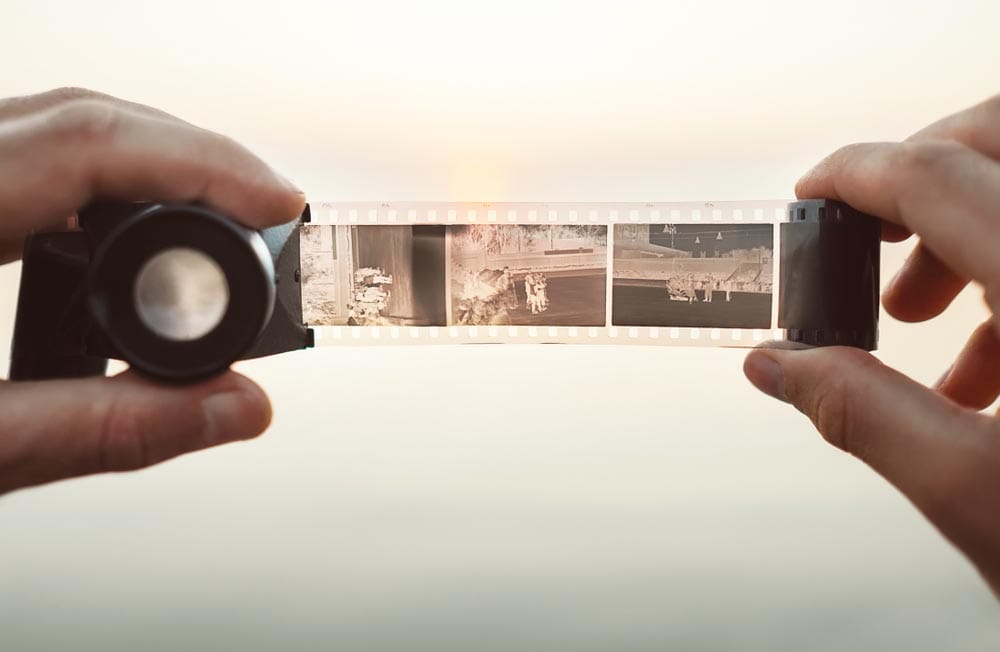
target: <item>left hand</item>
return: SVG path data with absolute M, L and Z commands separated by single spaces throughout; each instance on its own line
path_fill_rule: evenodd
M 304 194 L 250 152 L 224 136 L 200 129 L 158 110 L 81 89 L 62 89 L 36 95 L 0 100 L 0 262 L 18 258 L 25 236 L 33 231 L 62 228 L 76 211 L 94 198 L 126 200 L 201 201 L 257 229 L 296 219 L 305 206 Z M 196 449 L 256 436 L 268 426 L 272 413 L 265 393 L 247 378 L 231 372 L 191 386 L 164 386 L 127 372 L 115 377 L 0 384 L 0 492 L 83 474 L 138 469 Z

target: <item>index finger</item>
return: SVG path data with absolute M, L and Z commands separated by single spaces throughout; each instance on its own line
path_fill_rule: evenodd
M 126 200 L 199 201 L 211 206 L 252 227 L 259 228 L 287 222 L 298 216 L 304 208 L 304 194 L 260 159 L 230 139 L 176 120 L 169 120 L 100 100 L 74 100 L 36 113 L 0 121 L 0 211 L 0 239 L 16 239 L 36 229 L 57 226 L 81 206 L 95 198 Z
M 885 291 L 883 302 L 888 311 L 898 318 L 910 321 L 932 318 L 943 311 L 967 284 L 968 280 L 957 274 L 924 247 L 919 245 L 911 254 L 894 281 Z M 1000 97 L 996 96 L 939 120 L 915 133 L 906 140 L 914 142 L 933 140 L 952 140 L 963 144 L 990 158 L 1000 161 Z M 891 229 L 883 228 L 883 239 L 887 241 L 886 234 Z M 897 229 L 903 228 L 885 223 Z
M 963 144 L 992 159 L 1000 161 L 1000 129 L 996 129 L 1000 122 L 1000 93 L 973 106 L 945 117 L 914 133 L 906 140 L 912 142 L 935 140 L 952 140 Z M 894 242 L 902 241 L 911 235 L 906 229 L 888 222 L 883 230 L 883 240 Z
M 953 141 L 921 141 L 898 143 L 871 143 L 850 145 L 827 157 L 800 180 L 795 193 L 801 198 L 827 198 L 841 200 L 860 210 L 917 233 L 928 250 L 959 274 L 988 286 L 1000 285 L 1000 206 L 1000 165 L 975 150 Z
M 1000 95 L 996 95 L 976 105 L 946 117 L 922 129 L 911 136 L 908 141 L 922 141 L 934 139 L 948 139 L 957 141 L 995 160 L 1000 160 L 1000 99 Z
M 150 106 L 130 101 L 100 92 L 78 87 L 63 87 L 29 95 L 0 98 L 0 120 L 5 120 L 23 117 L 78 100 L 96 100 L 119 106 L 137 113 L 144 113 L 151 116 L 188 124 L 176 116 Z

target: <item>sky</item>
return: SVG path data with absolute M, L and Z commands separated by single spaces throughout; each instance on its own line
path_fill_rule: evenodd
M 6 649 L 189 649 L 311 647 L 372 650 L 531 649 L 982 650 L 1000 641 L 995 602 L 972 569 L 900 495 L 859 463 L 825 445 L 801 415 L 756 393 L 741 376 L 742 351 L 703 348 L 469 347 L 317 349 L 239 365 L 273 396 L 276 420 L 263 439 L 185 457 L 137 474 L 75 480 L 0 497 L 0 645 Z M 791 198 L 794 181 L 825 154 L 850 141 L 898 140 L 936 119 L 997 93 L 1000 5 L 994 2 L 454 2 L 85 2 L 1 0 L 0 13 L 0 97 L 66 85 L 85 86 L 158 107 L 241 141 L 299 184 L 313 201 L 681 201 Z M 884 316 L 879 358 L 924 382 L 934 382 L 985 314 L 978 289 L 969 288 L 948 314 L 925 325 L 903 325 Z M 9 337 L 16 303 L 17 265 L 0 269 L 0 339 Z M 913 243 L 884 246 L 883 281 L 887 281 Z

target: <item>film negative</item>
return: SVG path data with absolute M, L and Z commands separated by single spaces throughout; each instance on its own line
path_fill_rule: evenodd
M 873 350 L 877 343 L 879 222 L 840 203 L 819 200 L 799 202 L 778 201 L 641 203 L 312 203 L 300 229 L 302 315 L 316 345 L 486 343 L 584 343 L 750 347 L 767 340 L 789 340 L 808 345 L 844 344 Z

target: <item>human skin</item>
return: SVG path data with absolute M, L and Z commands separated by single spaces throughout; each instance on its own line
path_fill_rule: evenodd
M 1000 394 L 1000 95 L 935 123 L 902 142 L 853 144 L 825 158 L 799 181 L 795 191 L 800 198 L 835 198 L 882 219 L 884 240 L 901 241 L 915 234 L 920 242 L 883 293 L 882 303 L 889 314 L 908 323 L 928 320 L 944 312 L 958 293 L 970 283 L 982 289 L 992 317 L 973 327 L 971 337 L 950 368 L 933 387 L 925 387 L 862 351 L 841 346 L 808 350 L 755 349 L 747 356 L 743 370 L 754 385 L 767 394 L 790 403 L 809 417 L 826 441 L 858 457 L 900 490 L 941 532 L 971 560 L 996 595 L 1000 598 L 1000 414 L 984 413 Z
M 296 219 L 306 205 L 302 192 L 242 146 L 225 137 L 194 126 L 158 110 L 83 89 L 68 88 L 0 101 L 0 263 L 18 259 L 25 236 L 34 231 L 64 228 L 78 209 L 94 198 L 123 200 L 200 201 L 256 229 Z M 128 371 L 109 378 L 0 383 L 0 493 L 79 475 L 139 469 L 191 451 L 259 435 L 270 424 L 271 408 L 265 393 L 250 380 L 231 371 L 192 386 L 162 386 Z

